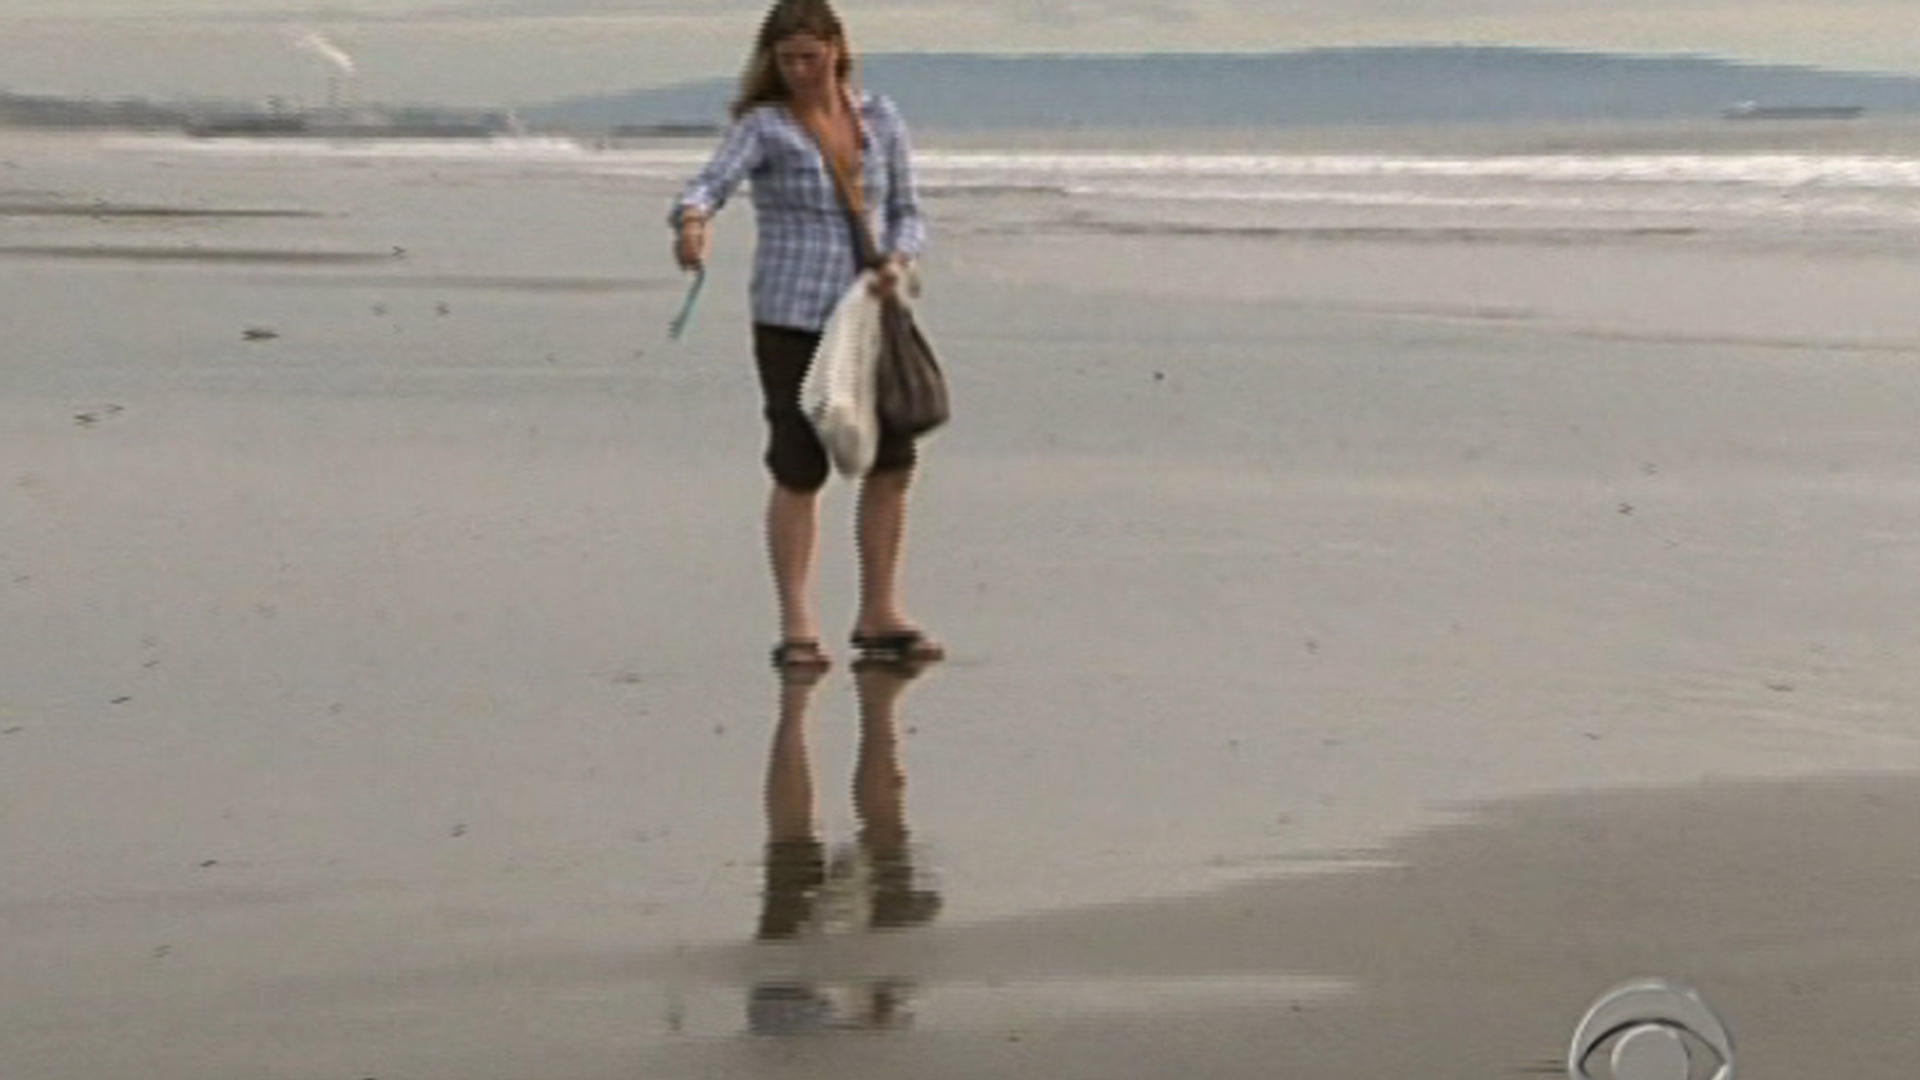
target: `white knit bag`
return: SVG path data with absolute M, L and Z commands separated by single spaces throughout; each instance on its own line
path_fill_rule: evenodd
M 800 390 L 800 406 L 812 424 L 837 471 L 849 477 L 867 474 L 874 462 L 880 435 L 875 409 L 875 373 L 881 346 L 880 302 L 869 289 L 874 273 L 864 271 L 837 303 L 824 330 Z

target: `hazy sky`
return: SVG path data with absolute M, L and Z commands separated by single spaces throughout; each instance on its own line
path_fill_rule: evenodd
M 766 0 L 0 0 L 0 87 L 14 90 L 118 95 L 321 98 L 343 58 L 328 59 L 325 43 L 334 43 L 354 63 L 358 93 L 365 98 L 511 104 L 737 72 Z M 1711 54 L 1920 74 L 1920 0 L 1005 0 L 844 0 L 839 7 L 859 48 L 870 51 L 947 50 L 1032 51 L 1274 50 L 1341 44 L 1468 42 Z

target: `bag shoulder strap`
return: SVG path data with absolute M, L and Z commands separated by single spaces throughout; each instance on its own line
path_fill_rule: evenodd
M 802 126 L 814 140 L 820 157 L 831 175 L 854 242 L 854 253 L 857 264 L 863 269 L 877 265 L 881 260 L 878 246 L 860 209 L 863 200 L 852 178 L 843 167 L 842 162 L 830 152 L 813 125 L 803 122 Z M 850 101 L 847 108 L 852 109 L 853 105 Z

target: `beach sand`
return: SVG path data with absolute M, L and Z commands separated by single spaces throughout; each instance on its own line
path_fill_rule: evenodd
M 1740 263 L 1762 302 L 1729 298 L 1724 252 L 1493 243 L 1397 247 L 1307 239 L 1005 234 L 956 222 L 930 260 L 924 320 L 951 369 L 958 419 L 928 445 L 909 540 L 908 597 L 954 654 L 908 689 L 893 723 L 916 874 L 942 905 L 926 926 L 759 943 L 768 748 L 781 691 L 764 661 L 772 624 L 760 550 L 757 392 L 744 356 L 744 215 L 724 220 L 714 272 L 687 340 L 663 340 L 682 282 L 665 267 L 661 182 L 516 168 L 201 163 L 58 142 L 8 148 L 7 197 L 278 211 L 246 217 L 1 215 L 0 483 L 0 852 L 0 1076 L 53 1078 L 801 1076 L 1370 1076 L 1547 1074 L 1589 1001 L 1625 978 L 1659 974 L 1694 982 L 1735 1028 L 1744 1076 L 1891 1075 L 1910 1058 L 1914 907 L 1920 561 L 1916 355 L 1901 267 L 1875 256 L 1778 253 Z M 808 763 L 828 851 L 855 839 L 856 700 L 843 664 L 810 699 Z M 828 494 L 820 583 L 831 645 L 852 616 L 847 488 Z M 95 245 L 254 253 L 246 260 L 74 258 L 27 250 Z

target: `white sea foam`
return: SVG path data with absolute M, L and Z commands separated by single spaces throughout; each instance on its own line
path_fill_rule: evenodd
M 1410 212 L 1638 215 L 1673 218 L 1910 229 L 1920 224 L 1920 155 L 1792 152 L 1488 154 L 1101 152 L 922 150 L 915 159 L 922 186 L 941 197 L 1049 196 L 1080 207 L 1147 201 L 1176 206 L 1311 208 Z M 505 136 L 488 139 L 203 139 L 163 137 L 112 137 L 103 144 L 115 150 L 151 154 L 324 160 L 529 170 L 674 186 L 696 171 L 712 151 L 705 142 L 678 141 L 658 146 L 600 146 L 561 136 Z
M 1249 215 L 1310 208 L 1374 211 L 1653 217 L 1704 224 L 1719 221 L 1911 228 L 1920 222 L 1920 158 L 1803 154 L 1546 155 L 1469 157 L 1415 157 L 1386 155 L 1080 154 L 929 153 L 919 161 L 923 182 L 947 196 L 1050 191 L 1084 207 L 1115 201 L 1195 207 L 1202 204 L 1237 205 Z
M 1541 155 L 1469 157 L 1435 156 L 1272 154 L 1064 154 L 922 153 L 919 166 L 930 171 L 1001 176 L 1126 175 L 1209 177 L 1419 177 L 1508 179 L 1548 183 L 1632 182 L 1761 185 L 1770 187 L 1811 185 L 1920 190 L 1920 158 L 1865 155 L 1774 154 L 1707 155 L 1703 154 Z
M 1920 192 L 1920 156 L 1798 153 L 1742 154 L 1566 154 L 1469 156 L 1412 156 L 1381 154 L 1079 153 L 922 151 L 915 162 L 928 175 L 995 185 L 1062 177 L 1257 178 L 1408 178 L 1493 179 L 1543 183 L 1644 183 L 1883 189 Z M 506 162 L 549 161 L 644 173 L 701 164 L 710 150 L 698 145 L 638 148 L 600 148 L 564 136 L 503 136 L 487 139 L 198 139 L 168 135 L 108 138 L 108 147 L 149 152 L 413 160 L 432 158 Z

